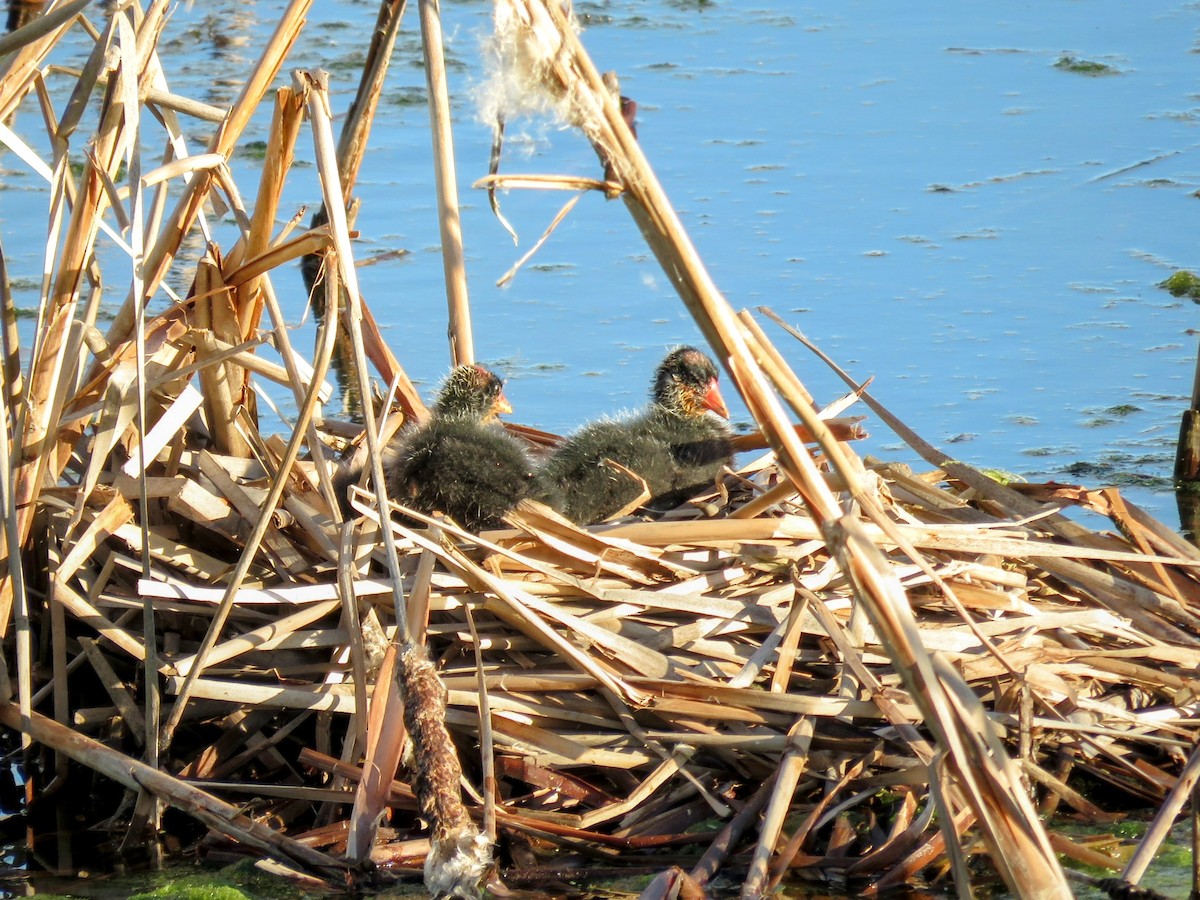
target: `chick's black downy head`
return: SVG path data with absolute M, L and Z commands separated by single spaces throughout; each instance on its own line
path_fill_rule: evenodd
M 423 514 L 444 513 L 472 531 L 497 526 L 514 505 L 532 492 L 534 469 L 522 443 L 508 434 L 496 417 L 501 412 L 511 412 L 500 378 L 482 365 L 472 364 L 455 367 L 441 386 L 427 421 L 402 432 L 396 440 L 387 470 L 389 496 Z
M 457 366 L 448 376 L 439 391 L 432 410 L 433 416 L 441 418 L 461 418 L 484 422 L 492 420 L 500 413 L 511 412 L 511 407 L 503 391 L 503 381 L 493 372 L 478 363 Z
M 710 358 L 695 347 L 685 346 L 676 349 L 667 355 L 656 370 L 652 396 L 653 402 L 661 408 L 681 417 L 690 418 L 702 416 L 709 411 L 714 412 L 724 418 L 728 418 L 729 413 L 718 388 L 718 370 Z

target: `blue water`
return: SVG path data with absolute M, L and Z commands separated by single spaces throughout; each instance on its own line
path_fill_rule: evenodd
M 1040 479 L 1126 484 L 1128 497 L 1175 523 L 1169 480 L 1179 417 L 1190 396 L 1196 353 L 1194 305 L 1155 287 L 1178 267 L 1199 267 L 1195 224 L 1200 218 L 1196 76 L 1200 12 L 1194 3 L 1078 0 L 1015 4 L 719 2 L 578 2 L 586 44 L 600 68 L 619 72 L 623 92 L 639 102 L 639 140 L 718 283 L 735 308 L 770 305 L 826 350 L 922 436 L 963 460 Z M 701 340 L 620 202 L 588 195 L 509 288 L 493 284 L 540 234 L 568 195 L 513 191 L 500 199 L 522 242 L 516 249 L 470 182 L 486 173 L 492 131 L 477 116 L 481 47 L 490 26 L 489 3 L 445 2 L 444 14 L 456 126 L 455 137 L 477 355 L 506 372 L 516 420 L 561 433 L 589 418 L 643 403 L 650 371 L 668 345 Z M 359 186 L 359 259 L 402 249 L 408 254 L 360 269 L 363 290 L 405 370 L 428 392 L 450 364 L 416 4 L 408 11 Z M 222 0 L 179 9 L 168 26 L 163 60 L 173 91 L 218 104 L 230 102 L 284 4 Z M 324 66 L 332 71 L 336 112 L 346 110 L 376 7 L 365 0 L 319 0 L 286 68 Z M 14 156 L 1 158 L 0 232 L 21 305 L 33 306 L 47 200 Z M 502 170 L 600 176 L 595 155 L 579 136 L 550 121 L 512 121 Z M 843 386 L 789 337 L 766 328 L 820 402 L 839 396 Z M 310 141 L 304 131 L 280 218 L 319 199 Z M 313 346 L 299 275 L 288 269 L 274 276 L 304 348 Z M 862 452 L 909 462 L 913 455 L 870 417 Z M 1092 78 L 1054 67 L 1066 55 L 1107 63 L 1115 74 Z M 259 162 L 248 154 L 232 164 L 243 194 L 252 199 Z M 128 275 L 110 255 L 108 302 L 116 305 Z M 15 128 L 35 141 L 39 117 L 27 104 Z M 87 46 L 77 35 L 54 61 L 77 64 Z M 265 114 L 247 131 L 246 141 L 266 139 Z M 726 390 L 736 421 L 747 423 L 745 408 Z M 210 126 L 192 123 L 193 146 L 198 149 Z M 185 289 L 191 272 L 181 265 L 171 282 Z M 50 79 L 62 99 L 71 81 Z

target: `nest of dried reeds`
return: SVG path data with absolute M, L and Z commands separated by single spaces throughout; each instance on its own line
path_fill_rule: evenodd
M 705 496 L 658 520 L 635 517 L 582 530 L 534 503 L 517 508 L 505 529 L 477 535 L 360 493 L 361 520 L 342 524 L 331 486 L 332 461 L 358 431 L 321 415 L 337 322 L 344 322 L 365 398 L 370 370 L 395 390 L 386 406 L 365 405 L 367 456 L 378 466 L 383 434 L 424 407 L 376 330 L 355 283 L 345 211 L 362 131 L 334 151 L 322 79 L 302 73 L 275 94 L 270 156 L 248 209 L 224 165 L 300 30 L 307 1 L 295 0 L 205 153 L 185 155 L 175 117 L 205 112 L 165 88 L 154 50 L 166 5 L 123 5 L 101 32 L 70 109 L 46 119 L 63 155 L 45 164 L 6 126 L 0 138 L 52 184 L 52 238 L 36 343 L 19 348 L 5 291 L 3 497 L 6 527 L 0 614 L 9 684 L 0 719 L 26 743 L 31 822 L 40 789 L 89 770 L 133 800 L 103 822 L 113 848 L 158 827 L 162 803 L 191 814 L 209 855 L 251 850 L 328 881 L 374 866 L 402 875 L 424 866 L 433 892 L 470 895 L 490 878 L 540 888 L 581 873 L 667 869 L 704 886 L 721 874 L 755 897 L 786 879 L 817 879 L 869 893 L 950 874 L 964 887 L 973 876 L 969 857 L 981 853 L 1021 896 L 1069 896 L 1059 856 L 1116 869 L 1136 883 L 1197 779 L 1200 684 L 1200 551 L 1111 491 L 1056 485 L 1004 485 L 941 454 L 910 431 L 847 375 L 848 397 L 821 412 L 751 313 L 734 314 L 712 284 L 606 85 L 556 2 L 498 3 L 523 71 L 593 140 L 609 176 L 594 186 L 622 198 L 756 419 L 765 453 L 747 455 Z M 326 318 L 310 361 L 293 346 L 270 281 L 278 266 L 309 253 L 322 259 Z M 275 233 L 278 198 L 306 110 L 317 152 L 327 224 Z M 243 236 L 189 264 L 191 290 L 158 315 L 145 310 L 209 202 L 237 209 Z M 86 4 L 57 4 L 21 36 L 0 90 L 5 117 L 37 84 L 46 55 Z M 1101 822 L 1132 808 L 1161 808 L 1154 828 L 1127 862 L 1042 826 L 1050 812 Z M 94 320 L 95 240 L 101 227 L 116 235 L 131 257 L 129 299 L 105 335 Z M 930 464 L 924 472 L 856 455 L 854 423 L 829 418 L 860 402 Z M 293 391 L 298 412 L 291 434 L 260 432 L 254 388 L 265 377 Z M 385 4 L 357 121 L 368 120 L 379 69 L 404 4 Z M 65 164 L 79 110 L 92 103 L 102 124 L 78 177 Z M 150 113 L 164 127 L 175 158 L 147 173 L 140 164 Z M 450 289 L 457 359 L 472 355 L 462 287 Z M 35 831 L 35 856 L 69 868 L 66 844 L 45 845 Z M 436 5 L 421 3 L 427 51 L 436 55 Z M 1079 524 L 1075 509 L 1110 520 L 1112 531 Z

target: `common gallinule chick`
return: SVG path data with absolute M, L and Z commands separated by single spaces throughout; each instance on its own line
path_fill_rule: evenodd
M 639 482 L 604 462 L 608 458 L 643 478 L 652 497 L 645 506 L 657 510 L 671 509 L 713 484 L 719 471 L 732 460 L 731 432 L 726 421 L 728 412 L 718 390 L 718 372 L 712 361 L 697 348 L 684 346 L 670 352 L 655 371 L 651 404 L 644 412 L 629 418 L 599 421 L 584 427 L 556 450 L 539 473 L 540 497 L 579 525 L 602 521 L 635 500 L 643 488 Z
M 456 367 L 443 383 L 426 423 L 401 432 L 385 453 L 384 464 L 389 498 L 424 513 L 442 512 L 467 529 L 474 531 L 500 525 L 503 516 L 520 500 L 534 493 L 534 467 L 522 444 L 506 432 L 496 417 L 499 413 L 511 411 L 500 378 L 482 365 L 475 364 Z

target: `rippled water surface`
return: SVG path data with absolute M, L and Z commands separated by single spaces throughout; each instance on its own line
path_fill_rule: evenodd
M 861 379 L 874 376 L 873 393 L 919 433 L 957 458 L 1039 479 L 1128 484 L 1128 496 L 1175 523 L 1169 482 L 1180 414 L 1189 401 L 1195 362 L 1195 307 L 1155 286 L 1170 274 L 1197 262 L 1197 4 L 1068 0 L 1015 4 L 630 1 L 578 3 L 587 48 L 639 104 L 639 140 L 718 283 L 736 309 L 768 304 Z M 650 372 L 666 346 L 700 337 L 620 203 L 589 194 L 507 289 L 494 283 L 539 236 L 567 195 L 515 191 L 500 198 L 522 241 L 516 249 L 471 183 L 486 173 L 492 130 L 477 115 L 490 5 L 446 0 L 444 14 L 456 124 L 455 136 L 477 354 L 507 372 L 517 420 L 555 431 L 643 401 Z M 359 253 L 363 290 L 403 366 L 427 390 L 447 370 L 448 351 L 416 6 L 408 12 L 360 181 Z M 279 0 L 219 0 L 177 9 L 166 30 L 164 62 L 173 91 L 219 105 L 232 101 L 283 6 Z M 349 104 L 376 11 L 366 0 L 319 0 L 286 68 L 322 66 L 332 73 L 337 114 Z M 47 200 L 35 176 L 9 153 L 1 159 L 0 234 L 21 305 L 34 307 Z M 511 121 L 503 170 L 600 176 L 596 157 L 580 137 L 548 120 Z M 790 337 L 768 329 L 818 400 L 832 400 L 843 388 Z M 306 131 L 280 217 L 320 198 Z M 859 449 L 889 458 L 911 458 L 879 422 L 868 419 L 872 438 Z M 301 280 L 281 272 L 275 283 L 296 323 L 305 315 Z M 248 150 L 233 162 L 238 185 L 252 198 L 261 155 Z M 40 119 L 27 103 L 14 127 L 37 145 Z M 1056 65 L 1064 56 L 1104 64 L 1107 74 L 1091 76 Z M 57 62 L 78 65 L 87 46 L 81 35 L 66 44 Z M 119 268 L 107 271 L 111 306 L 125 295 Z M 266 138 L 265 115 L 249 129 L 243 144 Z M 211 126 L 190 125 L 196 149 Z M 306 320 L 297 343 L 311 348 L 311 324 Z M 62 103 L 70 81 L 51 82 Z

